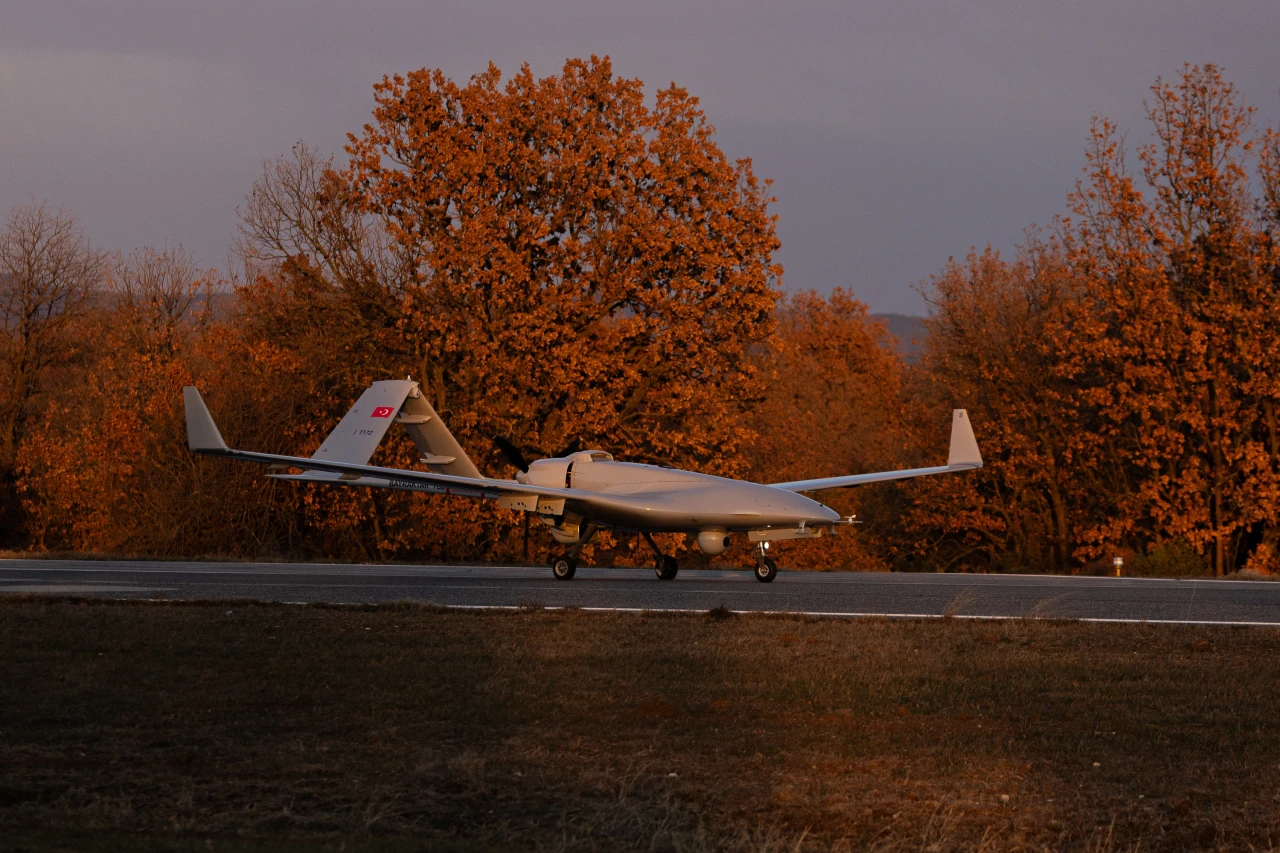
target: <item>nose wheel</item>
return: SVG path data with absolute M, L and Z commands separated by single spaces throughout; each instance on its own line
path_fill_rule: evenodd
M 646 532 L 641 534 L 656 554 L 657 560 L 655 572 L 659 580 L 671 580 L 676 577 L 678 570 L 678 563 L 674 557 L 663 554 L 654 541 L 650 533 Z
M 763 583 L 771 583 L 775 578 L 778 570 L 776 562 L 771 558 L 767 556 L 767 542 L 761 542 L 756 560 L 756 565 L 754 574 L 757 580 Z
M 580 551 L 594 536 L 598 529 L 597 525 L 589 522 L 578 541 L 567 554 L 554 560 L 551 565 L 554 577 L 558 580 L 569 580 L 574 577 L 577 565 L 577 557 Z
M 678 571 L 678 564 L 675 558 L 670 556 L 663 556 L 657 561 L 656 572 L 657 577 L 662 580 L 670 580 L 675 578 Z

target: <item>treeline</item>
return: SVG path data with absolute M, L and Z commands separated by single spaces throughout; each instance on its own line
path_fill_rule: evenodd
M 931 308 L 920 358 L 905 364 L 888 332 L 849 291 L 783 295 L 769 185 L 720 151 L 695 97 L 672 85 L 646 105 L 642 86 L 597 59 L 569 61 L 559 76 L 536 80 L 526 67 L 504 83 L 495 67 L 461 85 L 426 69 L 377 84 L 372 121 L 349 139 L 341 162 L 302 146 L 266 165 L 242 207 L 237 278 L 196 268 L 179 247 L 109 256 L 94 250 L 68 212 L 34 204 L 12 211 L 0 238 L 0 547 L 137 554 L 500 561 L 544 558 L 554 546 L 538 524 L 488 503 L 395 492 L 279 485 L 257 469 L 188 454 L 179 387 L 200 385 L 226 437 L 237 446 L 307 456 L 371 380 L 412 375 L 486 474 L 512 476 L 493 440 L 503 436 L 534 456 L 599 446 L 621 458 L 774 481 L 941 462 L 952 406 L 969 408 L 988 465 L 980 472 L 828 493 L 824 498 L 865 522 L 829 540 L 787 546 L 783 562 L 794 567 L 919 570 L 1082 571 L 1123 554 L 1133 570 L 1156 574 L 1280 570 L 1280 251 L 1280 136 L 1251 126 L 1251 110 L 1214 66 L 1186 67 L 1176 82 L 1157 81 L 1147 106 L 1153 134 L 1131 171 L 1118 129 L 1100 118 L 1090 131 L 1084 176 L 1049 229 L 1030 232 L 1013 259 L 988 250 L 948 264 L 921 288 Z M 410 468 L 417 462 L 412 443 L 393 432 L 373 462 Z M 592 560 L 647 560 L 628 537 L 602 537 Z M 741 547 L 719 561 L 749 560 Z

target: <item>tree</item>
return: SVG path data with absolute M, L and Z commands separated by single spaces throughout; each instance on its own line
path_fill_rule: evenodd
M 0 397 L 0 464 L 11 465 L 44 373 L 69 355 L 76 344 L 66 333 L 69 326 L 83 311 L 103 274 L 103 258 L 88 245 L 75 218 L 63 209 L 51 211 L 46 204 L 21 206 L 11 213 L 0 235 L 0 368 L 3 387 Z
M 348 144 L 351 162 L 345 175 L 365 210 L 381 218 L 398 254 L 412 260 L 402 327 L 414 349 L 421 375 L 432 378 L 434 392 L 490 430 L 505 430 L 544 453 L 556 450 L 577 432 L 655 462 L 681 460 L 730 469 L 743 436 L 734 420 L 742 400 L 756 393 L 747 348 L 768 335 L 779 269 L 769 261 L 778 244 L 764 194 L 745 160 L 732 165 L 719 150 L 695 99 L 677 86 L 657 92 L 654 110 L 645 109 L 641 82 L 614 78 L 609 60 L 567 61 L 562 76 L 536 81 L 526 65 L 503 89 L 494 66 L 461 88 L 437 71 L 387 79 L 375 88 L 374 122 Z
M 771 259 L 778 246 L 767 187 L 755 178 L 749 162 L 725 159 L 695 98 L 676 86 L 659 92 L 649 110 L 640 81 L 615 78 L 608 59 L 567 61 L 561 75 L 537 80 L 526 66 L 506 84 L 493 66 L 462 87 L 435 70 L 384 79 L 376 88 L 373 121 L 348 141 L 349 162 L 340 169 L 304 148 L 268 167 L 245 208 L 242 244 L 250 265 L 265 274 L 243 289 L 245 345 L 315 354 L 297 366 L 320 399 L 309 440 L 316 442 L 367 382 L 389 375 L 415 375 L 463 444 L 490 470 L 504 464 L 492 449 L 494 436 L 508 437 L 535 454 L 550 455 L 573 443 L 606 447 L 626 458 L 731 473 L 743 471 L 742 453 L 752 437 L 744 415 L 762 389 L 750 350 L 769 335 L 780 270 Z M 377 548 L 480 553 L 496 545 L 477 529 L 441 542 L 428 529 L 464 512 L 413 496 L 380 494 L 319 499 L 357 502 L 377 522 Z M 391 442 L 382 458 L 410 464 L 412 448 Z M 473 518 L 513 523 L 511 514 L 482 505 Z
M 762 400 L 753 408 L 750 425 L 759 438 L 746 450 L 752 476 L 759 482 L 779 482 L 893 468 L 910 448 L 904 438 L 910 429 L 903 412 L 902 377 L 904 367 L 883 321 L 872 318 L 867 307 L 844 288 L 835 288 L 828 298 L 811 291 L 790 294 L 778 304 L 776 336 L 760 355 L 767 386 Z M 895 556 L 887 541 L 897 526 L 896 512 L 885 500 L 894 490 L 868 487 L 827 492 L 820 497 L 844 514 L 867 519 L 867 525 L 843 531 L 835 541 L 797 547 L 788 555 L 788 565 L 817 568 L 844 566 L 887 569 Z
M 191 341 L 213 320 L 214 301 L 218 298 L 216 273 L 211 270 L 200 270 L 180 244 L 160 251 L 149 247 L 134 251 L 126 258 L 119 259 L 110 267 L 107 288 L 116 317 L 125 323 L 124 333 L 129 337 L 132 350 L 169 354 L 190 348 Z
M 1004 567 L 1063 572 L 1074 565 L 1081 527 L 1095 522 L 1113 507 L 1105 464 L 1100 466 L 1095 434 L 1077 399 L 1076 381 L 1060 374 L 1062 329 L 1078 311 L 1074 283 L 1057 244 L 1032 233 L 1012 262 L 990 249 L 969 255 L 963 264 L 952 261 L 923 290 L 930 309 L 925 352 L 917 380 L 910 386 L 918 408 L 940 423 L 952 407 L 968 408 L 977 432 L 986 466 L 977 473 L 918 482 L 905 487 L 911 498 L 909 521 L 916 529 L 916 553 L 928 562 L 945 567 Z
M 199 271 L 179 246 L 162 252 L 144 249 L 113 261 L 99 300 L 68 327 L 78 336 L 95 342 L 74 393 L 55 400 L 22 441 L 19 467 L 31 540 L 40 546 L 123 553 L 192 553 L 184 538 L 204 512 L 192 501 L 192 462 L 186 450 L 179 389 L 190 383 L 211 310 L 212 273 Z M 216 534 L 228 541 L 236 536 L 229 524 Z
M 1082 311 L 1063 343 L 1065 373 L 1081 379 L 1085 401 L 1101 416 L 1105 431 L 1134 472 L 1136 485 L 1121 513 L 1087 533 L 1094 543 L 1181 540 L 1204 552 L 1217 575 L 1230 570 L 1262 542 L 1273 547 L 1280 534 L 1280 434 L 1275 416 L 1280 366 L 1280 288 L 1276 288 L 1276 245 L 1265 224 L 1265 202 L 1251 197 L 1246 160 L 1255 146 L 1250 127 L 1251 112 L 1215 66 L 1186 66 L 1177 84 L 1156 81 L 1147 111 L 1157 140 L 1138 151 L 1150 200 L 1128 172 L 1114 126 L 1104 121 L 1095 125 L 1088 155 L 1089 178 L 1072 197 L 1073 220 L 1064 224 L 1068 256 L 1083 287 Z
M 1129 172 L 1121 139 L 1112 122 L 1096 120 L 1086 153 L 1086 177 L 1070 196 L 1071 216 L 1057 221 L 1053 240 L 1031 239 L 1012 266 L 989 252 L 948 268 L 932 282 L 927 378 L 976 411 L 988 467 L 966 482 L 916 484 L 918 520 L 937 531 L 928 547 L 986 550 L 986 560 L 1063 569 L 1114 551 L 1198 551 L 1219 575 L 1249 560 L 1255 568 L 1272 568 L 1280 535 L 1280 435 L 1275 414 L 1280 372 L 1280 296 L 1274 235 L 1277 177 L 1275 133 L 1262 135 L 1261 198 L 1253 197 L 1248 178 L 1252 112 L 1214 66 L 1186 66 L 1178 83 L 1156 82 L 1147 110 L 1156 141 L 1140 149 L 1141 179 Z M 967 506 L 961 524 L 942 508 Z

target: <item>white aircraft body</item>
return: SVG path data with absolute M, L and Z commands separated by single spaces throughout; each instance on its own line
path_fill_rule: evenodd
M 770 484 L 760 484 L 654 465 L 619 462 L 602 450 L 586 450 L 527 463 L 508 442 L 498 444 L 520 471 L 515 480 L 487 478 L 478 471 L 412 379 L 376 382 L 369 387 L 310 458 L 235 450 L 227 446 L 196 388 L 183 388 L 189 447 L 194 452 L 270 465 L 268 476 L 294 482 L 384 488 L 497 500 L 502 507 L 535 514 L 569 550 L 551 564 L 556 579 L 573 578 L 580 550 L 601 529 L 640 533 L 657 555 L 656 575 L 665 581 L 676 577 L 677 560 L 661 552 L 652 533 L 683 533 L 693 537 L 704 554 L 717 555 L 729 547 L 731 536 L 743 536 L 757 547 L 755 577 L 764 583 L 774 580 L 778 566 L 767 553 L 769 542 L 816 538 L 840 525 L 854 522 L 802 493 L 979 468 L 983 463 L 966 411 L 954 410 L 948 463 L 941 466 Z M 392 469 L 366 464 L 393 422 L 403 425 L 416 445 L 426 470 Z M 302 474 L 283 473 L 298 468 Z

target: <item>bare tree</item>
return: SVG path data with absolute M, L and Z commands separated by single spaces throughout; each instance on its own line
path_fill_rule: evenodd
M 289 259 L 302 259 L 322 272 L 330 283 L 348 290 L 370 288 L 397 292 L 412 276 L 412 262 L 394 250 L 382 220 L 361 211 L 360 204 L 341 175 L 335 172 L 332 158 L 325 158 L 306 145 L 298 142 L 291 153 L 263 163 L 263 174 L 254 184 L 239 212 L 241 221 L 235 249 L 249 279 L 257 272 L 267 271 Z
M 11 464 L 43 372 L 66 357 L 71 342 L 67 328 L 82 312 L 103 275 L 103 257 L 89 246 L 75 217 L 60 207 L 52 212 L 46 203 L 15 208 L 0 232 L 0 338 L 0 372 L 0 464 Z
M 115 309 L 122 322 L 128 323 L 139 350 L 172 349 L 178 346 L 184 330 L 198 329 L 210 319 L 216 291 L 216 273 L 199 269 L 180 244 L 158 251 L 149 247 L 137 250 L 111 264 L 109 285 Z

